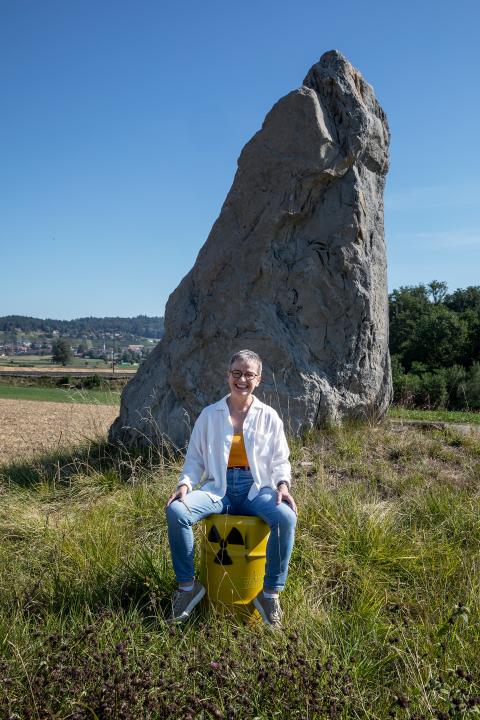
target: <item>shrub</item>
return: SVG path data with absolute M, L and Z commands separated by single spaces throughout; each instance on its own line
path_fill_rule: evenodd
M 448 397 L 447 404 L 450 409 L 464 409 L 468 404 L 466 396 L 466 385 L 467 371 L 461 365 L 454 365 L 451 367 L 445 368 L 444 373 Z
M 82 379 L 82 386 L 86 389 L 94 389 L 102 387 L 102 380 L 98 374 L 95 374 Z
M 448 395 L 445 374 L 444 370 L 435 370 L 433 373 L 425 372 L 418 376 L 419 380 L 419 386 L 415 396 L 416 404 L 429 409 L 445 408 L 448 400 Z
M 476 410 L 480 409 L 480 362 L 474 362 L 468 372 L 466 383 L 466 394 L 469 407 Z
M 395 401 L 407 407 L 417 406 L 427 408 L 442 408 L 446 406 L 449 395 L 447 388 L 446 375 L 444 370 L 440 369 L 429 372 L 424 364 L 417 362 L 412 363 L 412 370 L 409 374 L 404 373 L 397 356 L 392 364 L 392 374 L 394 386 Z
M 397 354 L 391 357 L 392 369 L 392 375 L 394 402 L 402 405 L 406 407 L 413 407 L 416 403 L 416 396 L 418 392 L 419 384 L 419 380 L 418 376 L 410 373 L 406 374 Z
M 64 387 L 66 386 L 71 387 L 75 385 L 75 379 L 71 376 L 63 376 L 56 381 L 56 386 L 60 387 Z

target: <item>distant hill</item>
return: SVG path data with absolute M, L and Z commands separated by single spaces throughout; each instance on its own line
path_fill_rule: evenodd
M 26 333 L 36 332 L 50 336 L 55 331 L 63 336 L 74 337 L 92 336 L 96 334 L 101 335 L 107 333 L 119 333 L 148 338 L 159 339 L 163 336 L 164 328 L 164 317 L 149 317 L 143 314 L 133 318 L 111 317 L 98 318 L 94 317 L 88 317 L 71 320 L 42 319 L 24 316 L 11 315 L 0 317 L 0 332 L 13 332 L 18 331 Z

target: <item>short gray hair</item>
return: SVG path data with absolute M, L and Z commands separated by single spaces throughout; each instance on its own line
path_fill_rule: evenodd
M 245 349 L 234 353 L 230 359 L 229 367 L 231 368 L 234 362 L 238 360 L 248 360 L 256 362 L 258 367 L 258 374 L 261 375 L 262 371 L 262 361 L 259 355 L 251 350 Z

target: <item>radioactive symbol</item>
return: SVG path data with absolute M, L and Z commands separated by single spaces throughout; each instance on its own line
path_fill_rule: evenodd
M 245 542 L 240 532 L 236 527 L 232 528 L 228 534 L 226 539 L 223 539 L 215 525 L 213 525 L 210 530 L 207 538 L 210 542 L 219 544 L 220 548 L 214 560 L 215 564 L 228 565 L 234 564 L 227 550 L 227 544 L 238 545 L 245 545 Z

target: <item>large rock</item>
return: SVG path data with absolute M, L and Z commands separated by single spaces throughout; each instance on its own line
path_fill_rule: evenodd
M 257 351 L 264 360 L 263 382 L 256 393 L 279 410 L 293 434 L 326 421 L 337 422 L 347 417 L 382 417 L 391 399 L 391 378 L 388 348 L 388 315 L 383 214 L 383 192 L 388 163 L 389 132 L 386 118 L 370 86 L 339 52 L 333 51 L 324 54 L 308 73 L 302 86 L 279 100 L 266 117 L 262 127 L 246 145 L 239 158 L 236 176 L 215 224 L 194 265 L 167 301 L 164 337 L 123 391 L 120 415 L 111 428 L 110 440 L 141 444 L 157 443 L 166 435 L 178 446 L 184 445 L 200 409 L 227 393 L 226 372 L 229 354 L 244 347 Z

